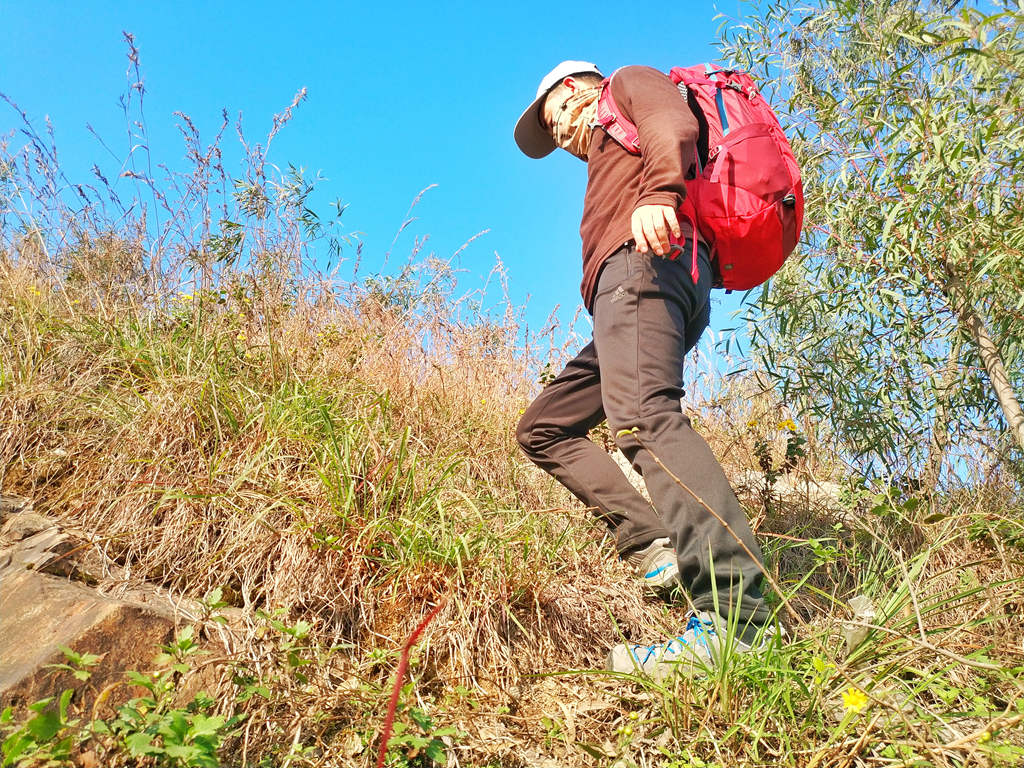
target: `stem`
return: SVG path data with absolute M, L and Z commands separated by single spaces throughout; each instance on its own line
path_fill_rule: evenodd
M 970 302 L 966 286 L 954 271 L 952 265 L 947 261 L 944 266 L 948 277 L 945 292 L 964 327 L 976 344 L 993 390 L 1009 426 L 1009 431 L 1020 448 L 1024 450 L 1024 413 L 1007 374 L 998 346 L 979 315 Z
M 959 368 L 959 359 L 961 344 L 959 337 L 954 337 L 948 360 L 940 379 L 935 387 L 936 397 L 935 420 L 931 435 L 929 452 L 922 480 L 922 486 L 926 493 L 933 493 L 940 478 L 944 457 L 949 444 L 949 407 L 950 393 L 955 384 Z
M 392 734 L 399 696 L 407 667 L 411 649 L 427 626 L 438 614 L 447 603 L 447 599 L 443 599 L 434 608 L 418 625 L 403 647 L 384 722 L 381 731 L 381 737 L 376 768 L 383 768 L 386 758 L 388 743 Z

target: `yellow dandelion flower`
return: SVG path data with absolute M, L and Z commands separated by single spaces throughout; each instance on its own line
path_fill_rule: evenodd
M 752 428 L 757 426 L 758 422 L 756 419 L 750 419 L 752 420 L 748 420 L 747 425 L 748 427 Z
M 842 694 L 843 704 L 844 708 L 850 712 L 859 713 L 864 709 L 868 702 L 868 698 L 864 692 L 858 688 L 851 686 L 847 691 Z
M 795 422 L 791 419 L 786 419 L 778 424 L 777 427 L 779 429 L 784 429 L 795 432 L 797 429 Z

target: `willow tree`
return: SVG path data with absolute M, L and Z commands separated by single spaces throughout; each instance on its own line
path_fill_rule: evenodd
M 762 77 L 766 92 L 780 111 L 803 168 L 807 207 L 805 235 L 800 249 L 749 310 L 754 354 L 791 404 L 827 424 L 843 448 L 862 458 L 865 472 L 912 474 L 934 480 L 951 445 L 961 457 L 981 438 L 1004 456 L 1024 448 L 1024 420 L 1019 397 L 1024 379 L 1024 109 L 1024 14 L 1017 8 L 912 0 L 820 0 L 816 3 L 779 2 L 723 26 L 723 56 Z

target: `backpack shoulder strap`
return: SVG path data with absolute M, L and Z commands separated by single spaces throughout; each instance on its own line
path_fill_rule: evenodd
M 639 139 L 636 126 L 624 116 L 615 101 L 611 91 L 611 85 L 615 72 L 602 82 L 601 91 L 598 101 L 596 118 L 597 124 L 601 126 L 611 138 L 632 154 L 639 155 L 640 151 Z

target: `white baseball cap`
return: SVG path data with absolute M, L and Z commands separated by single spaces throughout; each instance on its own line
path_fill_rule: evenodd
M 541 80 L 535 99 L 523 113 L 517 122 L 514 133 L 515 140 L 520 149 L 530 158 L 541 158 L 555 150 L 556 146 L 550 134 L 541 124 L 538 109 L 547 93 L 565 78 L 574 75 L 591 73 L 603 76 L 596 66 L 589 62 L 569 60 L 561 62 Z

